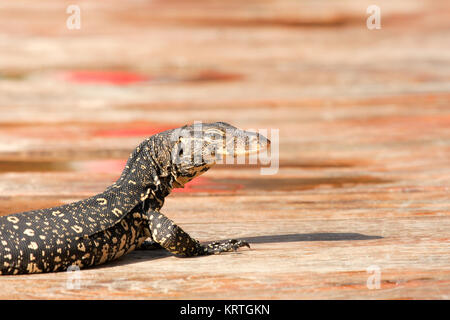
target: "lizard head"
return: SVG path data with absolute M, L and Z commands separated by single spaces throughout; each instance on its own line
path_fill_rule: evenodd
M 176 176 L 172 187 L 179 188 L 185 186 L 183 185 L 206 171 L 219 161 L 223 161 L 224 157 L 232 157 L 245 156 L 251 154 L 256 153 L 269 147 L 270 141 L 263 136 L 255 132 L 242 130 L 223 122 L 217 122 L 213 123 L 197 123 L 176 129 L 174 129 L 171 135 L 171 155 L 173 171 Z

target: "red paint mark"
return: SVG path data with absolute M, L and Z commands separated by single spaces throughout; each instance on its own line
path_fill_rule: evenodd
M 150 80 L 150 77 L 135 73 L 123 71 L 107 71 L 85 70 L 80 70 L 78 71 L 69 71 L 60 73 L 59 76 L 66 81 L 70 82 L 81 83 L 107 84 L 118 85 L 125 85 L 142 82 Z
M 235 73 L 229 73 L 213 70 L 205 70 L 192 77 L 182 78 L 178 78 L 170 76 L 164 76 L 159 78 L 126 71 L 91 70 L 71 70 L 57 73 L 57 77 L 69 82 L 85 84 L 107 84 L 120 86 L 144 82 L 152 80 L 158 81 L 189 82 L 200 82 L 223 81 L 233 81 L 242 79 L 243 75 Z
M 184 188 L 174 188 L 172 192 L 180 193 L 184 193 L 195 192 L 195 191 L 200 192 L 202 191 L 197 191 L 203 189 L 206 187 L 210 186 L 211 182 L 212 181 L 208 178 L 202 177 L 198 177 L 196 178 L 185 185 Z
M 73 164 L 73 165 L 77 171 L 82 171 L 90 173 L 115 173 L 119 175 L 123 170 L 126 164 L 127 160 L 99 160 L 97 161 L 89 161 L 77 162 Z
M 184 188 L 176 188 L 171 192 L 178 193 L 221 193 L 233 191 L 236 191 L 243 188 L 243 184 L 233 184 L 217 183 L 209 178 L 203 177 L 198 177 L 185 185 Z
M 140 127 L 126 128 L 122 128 L 103 130 L 98 130 L 93 133 L 93 136 L 102 137 L 140 137 L 145 136 L 145 137 L 153 135 L 158 133 L 164 131 L 175 128 L 177 126 L 169 126 L 155 127 L 144 126 Z

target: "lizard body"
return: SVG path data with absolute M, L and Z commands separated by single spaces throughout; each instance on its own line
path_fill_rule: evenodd
M 222 122 L 207 124 L 196 124 L 162 132 L 145 140 L 132 153 L 119 179 L 103 192 L 87 199 L 53 208 L 37 210 L 0 217 L 0 274 L 18 274 L 63 271 L 74 265 L 82 268 L 102 264 L 116 259 L 138 248 L 162 247 L 178 256 L 185 257 L 211 254 L 234 250 L 249 244 L 244 241 L 231 240 L 204 245 L 193 239 L 179 227 L 159 211 L 173 188 L 182 187 L 192 179 L 206 171 L 225 155 L 235 155 L 252 153 L 268 146 L 271 142 L 258 134 L 244 131 Z

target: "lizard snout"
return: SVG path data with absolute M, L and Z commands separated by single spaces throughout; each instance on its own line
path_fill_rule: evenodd
M 271 141 L 264 136 L 256 132 L 239 130 L 231 137 L 227 137 L 227 142 L 226 153 L 235 156 L 233 157 L 244 155 L 254 154 L 266 149 L 270 147 Z

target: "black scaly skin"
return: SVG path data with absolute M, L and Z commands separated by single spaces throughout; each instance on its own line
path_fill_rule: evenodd
M 205 255 L 235 250 L 243 246 L 250 246 L 244 241 L 231 240 L 203 245 L 191 237 L 160 212 L 164 199 L 174 187 L 182 187 L 185 182 L 209 169 L 211 163 L 193 166 L 188 173 L 181 173 L 182 169 L 173 164 L 171 160 L 174 144 L 169 137 L 174 130 L 168 130 L 147 139 L 138 146 L 131 155 L 120 178 L 103 192 L 85 200 L 53 208 L 37 210 L 0 217 L 0 275 L 65 271 L 70 266 L 75 265 L 81 268 L 97 265 L 116 259 L 123 255 L 136 249 L 162 247 L 178 256 L 185 257 Z M 224 123 L 206 124 L 212 128 L 228 126 L 233 127 Z M 176 181 L 183 175 L 185 180 Z

